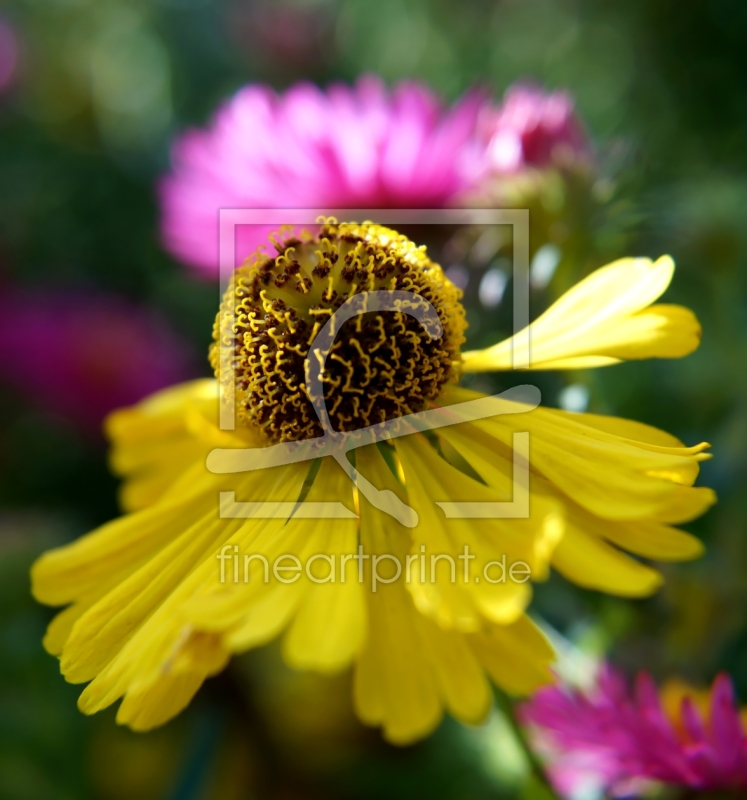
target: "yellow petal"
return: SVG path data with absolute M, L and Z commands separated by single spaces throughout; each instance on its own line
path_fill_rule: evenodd
M 147 680 L 131 684 L 126 693 L 117 715 L 117 723 L 129 725 L 133 730 L 146 731 L 163 724 L 177 714 L 187 705 L 206 678 L 219 672 L 226 666 L 229 656 L 217 637 L 198 633 L 188 633 L 174 651 L 171 659 L 156 673 Z M 107 706 L 116 699 L 105 681 L 97 679 L 88 686 L 79 699 L 79 707 L 84 713 L 91 714 Z
M 385 738 L 396 744 L 408 744 L 430 733 L 442 718 L 443 706 L 438 683 L 420 639 L 419 615 L 402 579 L 379 585 L 376 592 L 365 592 L 369 620 L 368 635 L 357 662 L 354 683 L 354 703 L 358 716 L 369 725 L 382 726 Z M 382 513 L 378 513 L 362 497 L 361 504 L 361 543 L 367 555 L 391 554 L 403 562 L 411 546 L 404 527 L 393 528 Z M 376 486 L 386 486 L 388 469 L 373 448 L 364 448 L 358 452 L 361 469 Z M 365 562 L 366 580 L 370 581 L 370 560 Z
M 425 581 L 418 568 L 412 569 L 412 580 L 408 585 L 419 609 L 433 618 L 442 627 L 472 632 L 481 626 L 483 615 L 501 624 L 512 623 L 523 613 L 531 598 L 530 584 L 509 580 L 493 584 L 485 579 L 485 569 L 499 570 L 495 564 L 505 564 L 504 572 L 517 562 L 523 562 L 530 569 L 545 570 L 546 564 L 538 564 L 536 541 L 545 535 L 544 520 L 502 519 L 447 519 L 436 502 L 497 502 L 502 499 L 488 487 L 472 479 L 449 464 L 419 435 L 398 439 L 397 450 L 403 464 L 409 499 L 420 516 L 420 522 L 412 531 L 415 556 L 423 545 L 426 562 Z M 441 555 L 448 556 L 441 566 L 430 559 Z M 468 562 L 463 558 L 465 545 L 472 559 Z
M 235 653 L 242 652 L 266 644 L 274 639 L 285 629 L 297 610 L 302 600 L 304 587 L 301 582 L 287 586 L 273 585 L 252 599 L 251 603 L 240 616 L 235 628 L 224 637 L 225 646 Z
M 175 676 L 164 676 L 140 691 L 128 693 L 123 700 L 116 717 L 117 723 L 128 726 L 137 732 L 145 732 L 164 724 L 178 714 L 187 706 L 199 689 L 207 676 L 199 673 L 189 673 Z M 79 701 L 79 708 L 83 713 L 92 714 L 100 709 L 89 702 L 88 696 L 84 692 Z
M 653 263 L 645 258 L 626 258 L 612 263 L 594 272 L 566 293 L 524 331 L 487 349 L 463 353 L 463 370 L 469 372 L 512 369 L 515 362 L 529 369 L 570 369 L 603 366 L 629 359 L 682 357 L 696 349 L 700 340 L 700 324 L 689 309 L 670 305 L 651 305 L 670 284 L 675 263 L 665 255 Z
M 528 431 L 530 435 L 530 462 L 532 467 L 576 502 L 599 517 L 610 519 L 645 519 L 663 522 L 685 522 L 701 514 L 716 500 L 711 489 L 692 487 L 705 444 L 689 448 L 655 445 L 645 441 L 641 443 L 610 433 L 599 424 L 584 425 L 584 414 L 571 415 L 544 408 L 535 408 L 524 413 L 506 414 L 471 424 L 510 449 L 515 432 Z M 440 399 L 447 404 L 475 398 L 475 393 L 450 386 Z M 625 426 L 626 432 L 633 433 L 633 426 Z
M 472 424 L 449 426 L 439 431 L 439 437 L 448 441 L 487 484 L 498 493 L 503 502 L 515 500 L 514 453 L 501 442 L 491 437 L 486 437 L 483 431 Z M 530 507 L 526 519 L 521 518 L 513 519 L 501 526 L 504 531 L 515 532 L 531 543 L 532 551 L 529 555 L 533 580 L 539 581 L 547 579 L 551 554 L 564 531 L 564 511 L 562 502 L 558 502 L 551 492 L 544 492 L 541 486 L 533 484 L 533 476 L 529 474 Z
M 656 590 L 661 578 L 656 572 L 618 552 L 608 542 L 645 557 L 666 560 L 684 560 L 702 555 L 703 546 L 696 538 L 664 523 L 686 520 L 698 515 L 714 499 L 711 490 L 690 487 L 696 475 L 704 444 L 688 448 L 672 436 L 654 428 L 628 420 L 539 408 L 523 413 L 439 429 L 439 437 L 452 443 L 473 469 L 504 496 L 513 492 L 510 453 L 511 434 L 523 428 L 530 433 L 530 446 L 532 514 L 543 503 L 561 507 L 568 542 L 559 536 L 549 551 L 554 566 L 579 585 L 626 596 L 642 596 Z M 450 387 L 441 399 L 448 403 L 475 399 L 477 393 Z
M 349 665 L 359 650 L 366 635 L 366 611 L 362 585 L 358 579 L 356 562 L 350 559 L 342 566 L 342 557 L 355 554 L 358 544 L 357 519 L 323 521 L 309 543 L 313 555 L 330 557 L 319 559 L 320 572 L 314 578 L 321 580 L 332 577 L 329 582 L 311 583 L 283 642 L 283 656 L 289 665 L 298 669 L 313 669 L 325 672 L 333 672 Z M 316 479 L 326 500 L 352 500 L 352 487 L 348 477 L 332 459 L 326 459 Z M 302 579 L 309 580 L 307 572 Z
M 203 508 L 170 544 L 155 554 L 95 603 L 75 622 L 62 650 L 62 669 L 69 681 L 76 682 L 93 679 L 81 700 L 88 712 L 102 708 L 126 694 L 132 696 L 164 674 L 182 671 L 182 666 L 205 677 L 217 668 L 216 663 L 225 661 L 227 651 L 216 637 L 196 631 L 185 616 L 184 609 L 201 586 L 218 582 L 219 570 L 215 555 L 227 538 L 250 523 L 256 531 L 266 529 L 266 520 L 221 519 L 218 514 L 218 498 L 208 494 L 203 499 Z M 237 487 L 238 493 L 256 491 L 267 496 L 281 491 L 292 498 L 297 498 L 306 471 L 297 466 L 289 469 L 281 468 L 241 477 Z M 211 641 L 221 644 L 219 648 L 204 646 Z M 279 526 L 283 520 L 270 520 Z M 148 509 L 144 514 L 154 513 L 155 509 Z
M 152 558 L 146 564 L 117 586 L 83 615 L 75 624 L 62 653 L 61 668 L 68 681 L 75 683 L 91 680 L 119 653 L 140 627 L 169 596 L 186 576 L 222 541 L 227 532 L 223 520 L 215 520 L 215 514 L 212 510 L 199 519 L 168 547 Z
M 240 651 L 264 643 L 282 631 L 292 619 L 312 589 L 329 587 L 332 594 L 340 590 L 351 602 L 346 611 L 352 615 L 356 607 L 353 593 L 358 591 L 347 583 L 315 584 L 303 573 L 307 560 L 317 554 L 328 555 L 330 546 L 355 551 L 355 531 L 349 526 L 356 521 L 292 518 L 288 520 L 261 520 L 255 535 L 246 524 L 226 543 L 235 547 L 241 558 L 251 557 L 249 580 L 243 581 L 243 568 L 238 584 L 228 580 L 222 584 L 214 582 L 204 585 L 187 605 L 185 612 L 192 624 L 202 629 L 226 632 L 226 644 L 232 651 Z M 350 506 L 352 498 L 351 485 L 339 466 L 331 459 L 324 459 L 306 500 L 310 502 L 327 502 L 345 497 Z M 297 557 L 302 568 L 297 580 L 287 583 L 277 580 L 272 567 L 285 555 Z M 296 657 L 303 648 L 304 658 L 316 658 L 301 646 L 301 641 L 314 648 L 302 634 L 305 624 L 313 619 L 315 633 L 321 633 L 318 623 L 324 602 L 317 597 L 312 603 L 319 613 L 299 624 Z M 292 484 L 307 473 L 308 466 L 302 464 L 278 468 L 285 471 L 286 480 Z M 341 536 L 330 540 L 330 528 L 333 523 Z M 329 649 L 323 659 L 330 670 L 333 659 Z M 331 643 L 334 632 L 324 631 Z M 353 645 L 346 642 L 341 650 Z M 291 563 L 283 561 L 282 567 Z
M 201 379 L 172 386 L 151 395 L 136 405 L 112 412 L 105 422 L 105 430 L 108 437 L 124 445 L 149 443 L 157 438 L 180 432 L 184 427 L 184 410 L 190 402 L 197 400 L 218 401 L 218 383 L 213 379 Z
M 430 661 L 447 710 L 457 719 L 472 724 L 478 724 L 484 720 L 492 704 L 492 693 L 481 664 L 467 643 L 467 637 L 458 632 L 441 630 L 429 620 L 421 618 L 419 624 L 421 631 L 421 641 Z
M 544 684 L 550 683 L 555 679 L 550 669 L 555 659 L 555 653 L 546 638 L 537 627 L 526 615 L 510 626 L 491 626 L 476 634 L 468 635 L 468 642 L 484 667 L 495 683 L 510 694 L 519 695 L 528 695 Z
M 137 405 L 113 412 L 106 420 L 105 429 L 112 443 L 110 462 L 111 470 L 126 479 L 120 490 L 120 503 L 125 511 L 139 510 L 155 503 L 181 478 L 191 465 L 203 465 L 210 450 L 215 447 L 235 447 L 256 446 L 261 443 L 256 436 L 220 430 L 218 417 L 219 409 L 218 384 L 214 379 L 203 379 L 168 388 L 147 398 Z
M 640 556 L 663 561 L 685 561 L 700 557 L 706 549 L 700 540 L 688 533 L 664 524 L 654 522 L 636 521 L 634 522 L 617 522 L 604 525 L 602 533 L 605 538 L 614 544 Z
M 110 463 L 112 471 L 126 479 L 120 489 L 120 504 L 125 511 L 141 510 L 155 503 L 188 466 L 205 458 L 208 448 L 204 442 L 188 433 L 186 426 L 186 409 L 193 403 L 213 405 L 217 408 L 218 398 L 218 385 L 216 380 L 204 379 L 180 384 L 160 391 L 131 407 L 114 411 L 105 422 L 105 431 L 112 444 Z
M 159 443 L 164 456 L 162 460 L 154 458 L 148 463 L 148 468 L 137 472 L 121 484 L 119 491 L 119 504 L 124 512 L 138 511 L 154 505 L 185 472 L 185 464 L 191 463 L 195 460 L 204 458 L 203 445 L 186 439 L 171 446 Z
M 142 600 L 137 597 L 137 605 L 129 604 L 115 616 L 122 622 L 138 619 L 137 609 L 151 604 L 151 614 L 128 639 L 113 661 L 107 666 L 108 680 L 118 690 L 149 679 L 163 669 L 164 663 L 173 659 L 172 649 L 178 645 L 185 630 L 212 634 L 212 628 L 199 628 L 190 617 L 189 609 L 201 592 L 231 584 L 221 582 L 221 571 L 216 557 L 226 546 L 240 542 L 240 554 L 253 553 L 253 544 L 262 534 L 277 537 L 286 520 L 238 519 L 223 519 L 217 516 L 217 503 L 213 500 L 212 518 L 201 529 L 199 525 L 186 537 L 182 550 L 191 552 L 183 558 L 177 546 L 174 553 L 152 560 L 166 562 L 160 587 L 141 589 Z M 306 471 L 306 465 L 294 465 L 241 476 L 237 488 L 237 494 L 241 500 L 253 492 L 259 497 L 287 501 L 297 499 Z M 132 577 L 133 581 L 141 580 L 147 575 L 141 571 Z M 233 577 L 229 562 L 226 581 Z M 111 634 L 115 629 L 107 627 L 104 632 Z M 97 680 L 105 680 L 102 673 Z
M 679 449 L 687 449 L 685 445 L 673 435 L 647 424 L 623 418 L 585 412 L 581 413 L 553 409 L 553 414 L 559 419 L 564 418 L 570 421 L 580 423 L 588 427 L 592 427 L 615 436 L 633 441 L 639 446 L 648 446 Z M 699 445 L 698 449 L 708 446 L 706 445 Z
M 612 594 L 630 597 L 638 597 L 647 596 L 657 590 L 663 581 L 660 573 L 632 559 L 613 547 L 574 524 L 571 516 L 565 535 L 553 554 L 553 566 L 567 578 L 581 587 L 599 590 Z
M 126 576 L 177 537 L 194 523 L 195 504 L 171 504 L 158 506 L 113 520 L 70 544 L 47 552 L 36 561 L 31 570 L 32 591 L 37 600 L 48 605 L 63 605 L 95 592 L 104 584 L 120 576 Z
M 56 615 L 48 626 L 43 642 L 43 646 L 50 654 L 58 656 L 62 653 L 65 644 L 75 623 L 105 592 L 103 591 L 72 604 Z
M 375 595 L 368 594 L 369 636 L 357 662 L 354 683 L 354 703 L 357 714 L 364 723 L 374 726 L 382 726 L 384 737 L 392 743 L 402 745 L 409 744 L 431 733 L 442 719 L 443 710 L 438 685 L 420 641 L 411 600 L 407 594 L 394 585 L 385 587 Z

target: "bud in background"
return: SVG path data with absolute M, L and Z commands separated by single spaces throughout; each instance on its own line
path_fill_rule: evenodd
M 619 257 L 625 250 L 634 218 L 628 204 L 620 201 L 608 160 L 598 153 L 575 107 L 574 99 L 566 90 L 547 91 L 536 85 L 522 82 L 509 86 L 500 104 L 485 104 L 480 110 L 475 132 L 479 162 L 469 161 L 473 170 L 469 187 L 457 200 L 455 205 L 528 209 L 530 222 L 531 287 L 533 291 L 548 291 L 547 302 L 557 298 L 572 285 L 601 264 Z M 475 288 L 467 292 L 468 305 L 472 296 L 489 312 L 495 326 L 494 308 L 501 300 L 485 303 L 476 288 L 498 275 L 499 269 L 507 280 L 512 256 L 512 238 L 491 236 L 492 247 L 487 246 L 488 235 L 478 228 L 458 234 L 458 238 L 447 251 L 445 268 L 453 267 L 449 255 L 453 252 L 460 267 L 471 267 L 467 282 Z
M 583 126 L 576 114 L 572 97 L 565 91 L 546 92 L 532 84 L 515 84 L 506 91 L 503 102 L 499 107 L 484 109 L 478 124 L 478 135 L 486 144 L 484 168 L 487 174 L 500 175 L 512 174 L 527 168 L 570 167 L 591 162 L 591 146 Z

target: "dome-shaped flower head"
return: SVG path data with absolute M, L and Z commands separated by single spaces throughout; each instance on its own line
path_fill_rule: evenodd
M 536 748 L 547 760 L 550 777 L 559 792 L 568 798 L 608 793 L 614 797 L 638 797 L 660 783 L 702 791 L 747 789 L 747 730 L 736 702 L 730 677 L 721 673 L 713 683 L 709 697 L 703 699 L 702 692 L 679 685 L 674 689 L 665 685 L 660 694 L 648 673 L 639 673 L 632 694 L 621 674 L 605 665 L 594 686 L 586 690 L 555 685 L 541 689 L 521 708 L 520 717 L 530 728 Z
M 117 720 L 136 729 L 154 728 L 181 711 L 207 677 L 223 669 L 231 654 L 258 647 L 282 635 L 284 658 L 294 668 L 332 672 L 354 667 L 354 706 L 364 723 L 381 726 L 391 742 L 410 743 L 435 728 L 445 709 L 463 721 L 483 720 L 492 702 L 489 680 L 520 696 L 551 680 L 552 648 L 526 614 L 532 581 L 546 578 L 551 566 L 582 586 L 626 596 L 648 595 L 661 583 L 660 573 L 623 552 L 661 560 L 693 559 L 702 549 L 698 540 L 672 526 L 699 515 L 714 501 L 711 490 L 693 487 L 706 444 L 688 447 L 662 431 L 628 420 L 543 409 L 514 395 L 490 399 L 458 385 L 465 372 L 511 369 L 510 352 L 520 353 L 527 332 L 485 351 L 461 353 L 466 323 L 460 292 L 425 251 L 395 231 L 372 224 L 327 222 L 317 234 L 278 240 L 273 254 L 258 253 L 235 272 L 217 315 L 210 357 L 217 378 L 176 386 L 109 417 L 107 429 L 114 442 L 113 467 L 127 478 L 122 498 L 128 513 L 78 541 L 44 555 L 33 568 L 33 592 L 42 603 L 69 606 L 53 620 L 44 642 L 70 682 L 90 682 L 80 697 L 79 708 L 90 714 L 121 699 Z M 675 265 L 667 259 L 624 259 L 599 270 L 562 297 L 530 326 L 529 369 L 576 369 L 634 358 L 683 356 L 697 346 L 700 327 L 688 309 L 653 304 L 669 284 Z M 392 305 L 374 305 L 383 294 Z
M 206 276 L 217 276 L 219 227 L 218 216 L 220 208 L 317 208 L 320 214 L 334 208 L 438 208 L 446 205 L 467 186 L 468 164 L 476 158 L 475 121 L 484 100 L 478 93 L 471 93 L 447 110 L 425 85 L 404 81 L 389 91 L 377 77 L 363 77 L 352 87 L 336 83 L 324 91 L 309 83 L 299 83 L 279 95 L 266 86 L 250 85 L 240 90 L 219 109 L 207 129 L 187 131 L 175 144 L 172 153 L 173 171 L 161 182 L 162 236 L 167 250 Z M 237 231 L 237 264 L 241 262 L 265 240 L 272 227 L 240 225 Z
M 486 145 L 484 153 L 484 169 L 489 174 L 510 174 L 529 167 L 539 168 L 567 165 L 587 160 L 591 154 L 590 142 L 575 111 L 573 98 L 565 91 L 547 92 L 530 84 L 515 84 L 506 91 L 502 105 L 482 109 L 479 124 L 479 136 Z
M 160 317 L 119 297 L 83 290 L 48 290 L 43 293 L 10 289 L 0 297 L 0 381 L 13 387 L 34 403 L 85 428 L 98 431 L 105 416 L 114 409 L 139 400 L 157 390 L 189 376 L 189 349 Z

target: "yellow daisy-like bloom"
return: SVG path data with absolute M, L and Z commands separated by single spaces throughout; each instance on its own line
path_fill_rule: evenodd
M 354 705 L 363 722 L 380 726 L 391 742 L 408 743 L 431 732 L 446 710 L 464 722 L 480 722 L 491 705 L 490 679 L 509 693 L 525 694 L 551 679 L 552 648 L 526 613 L 532 580 L 544 580 L 552 566 L 580 586 L 635 598 L 654 592 L 662 579 L 656 570 L 627 554 L 672 561 L 694 558 L 703 550 L 697 539 L 671 526 L 697 517 L 715 500 L 710 489 L 693 487 L 706 444 L 688 448 L 669 434 L 634 421 L 541 408 L 467 422 L 359 447 L 353 452 L 357 471 L 380 490 L 388 490 L 417 512 L 418 524 L 409 527 L 370 503 L 332 457 L 235 474 L 213 474 L 205 464 L 211 450 L 258 447 L 318 437 L 322 431 L 307 389 L 305 366 L 311 343 L 328 318 L 352 295 L 379 289 L 408 292 L 431 303 L 442 325 L 438 337 L 405 312 L 368 312 L 341 325 L 323 369 L 324 398 L 334 430 L 349 431 L 481 397 L 457 384 L 463 372 L 511 369 L 511 339 L 479 352 L 459 353 L 466 324 L 459 292 L 424 252 L 398 233 L 373 224 L 329 224 L 316 237 L 282 242 L 275 257 L 258 254 L 236 273 L 216 321 L 212 362 L 222 380 L 200 380 L 168 389 L 109 417 L 113 470 L 126 478 L 121 495 L 126 515 L 39 559 L 33 569 L 33 593 L 42 603 L 67 607 L 52 621 L 44 642 L 71 683 L 90 682 L 79 699 L 80 710 L 92 714 L 122 698 L 117 720 L 141 731 L 160 725 L 184 708 L 206 678 L 222 670 L 231 656 L 283 636 L 284 657 L 292 667 L 331 672 L 354 666 Z M 625 259 L 598 270 L 571 290 L 531 325 L 531 369 L 557 369 L 599 366 L 634 358 L 683 356 L 698 347 L 699 325 L 689 310 L 653 304 L 672 280 L 673 262 Z M 437 503 L 503 503 L 513 498 L 513 434 L 526 431 L 530 437 L 530 511 L 526 518 L 449 519 Z M 219 496 L 232 491 L 238 503 L 283 504 L 294 511 L 258 520 L 219 512 Z M 312 519 L 296 512 L 300 502 L 344 505 L 339 519 Z M 229 400 L 236 405 L 236 429 L 220 429 L 219 408 Z M 523 565 L 505 581 L 505 566 Z M 468 547 L 471 561 L 456 561 Z

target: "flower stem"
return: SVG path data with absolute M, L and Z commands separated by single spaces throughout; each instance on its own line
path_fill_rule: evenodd
M 497 702 L 512 729 L 513 733 L 523 752 L 531 769 L 531 774 L 550 798 L 559 798 L 547 776 L 544 766 L 530 745 L 524 730 L 518 722 L 515 711 L 515 702 L 501 691 L 496 691 Z

